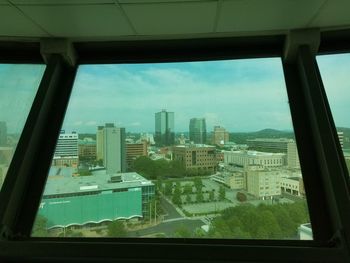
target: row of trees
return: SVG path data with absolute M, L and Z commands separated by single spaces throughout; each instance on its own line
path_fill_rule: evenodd
M 290 204 L 264 205 L 255 206 L 247 204 L 229 208 L 223 211 L 221 216 L 214 219 L 209 232 L 209 237 L 219 238 L 262 239 L 276 239 L 297 238 L 297 229 L 301 224 L 310 222 L 306 202 L 303 201 Z
M 185 202 L 190 203 L 193 201 L 191 196 L 195 193 L 195 202 L 201 202 L 208 201 L 210 202 L 215 201 L 215 188 L 210 191 L 206 191 L 209 195 L 207 200 L 205 200 L 202 190 L 204 186 L 200 178 L 195 178 L 192 183 L 188 183 L 183 186 L 181 186 L 180 182 L 177 182 L 174 188 L 173 182 L 169 181 L 165 182 L 164 187 L 162 182 L 160 181 L 156 184 L 159 191 L 163 192 L 166 196 L 171 197 L 173 203 L 180 206 L 183 202 L 182 195 L 186 195 Z M 225 189 L 222 185 L 219 189 L 218 199 L 221 201 L 225 199 L 226 193 Z M 195 188 L 195 191 L 192 189 Z
M 180 161 L 168 161 L 163 159 L 157 160 L 152 160 L 146 156 L 141 156 L 134 161 L 134 165 L 133 167 L 135 171 L 143 176 L 148 179 L 154 180 L 160 178 L 168 178 L 183 177 L 186 175 L 186 171 Z

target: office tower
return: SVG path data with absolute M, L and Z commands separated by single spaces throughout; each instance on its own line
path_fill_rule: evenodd
M 103 160 L 104 148 L 103 130 L 104 126 L 98 126 L 97 132 L 96 135 L 96 159 L 99 160 Z
M 344 141 L 344 132 L 337 131 L 337 133 L 341 147 L 341 149 L 343 149 Z
M 155 113 L 155 141 L 157 146 L 164 146 L 173 145 L 175 142 L 174 125 L 174 112 L 167 112 L 164 108 L 161 112 Z
M 2 121 L 0 121 L 0 146 L 6 146 L 7 144 L 7 129 L 6 122 Z
M 56 156 L 54 157 L 65 157 L 69 156 L 70 157 L 74 156 L 78 156 L 78 134 L 76 133 L 65 134 L 63 130 L 58 139 L 54 155 Z
M 214 126 L 214 130 L 212 139 L 212 143 L 215 145 L 221 146 L 228 142 L 229 140 L 229 132 L 226 131 L 225 128 L 218 126 Z
M 287 145 L 287 164 L 289 168 L 300 168 L 300 164 L 299 159 L 296 142 L 294 140 L 290 140 Z
M 113 123 L 107 123 L 103 129 L 103 140 L 104 142 L 103 147 L 104 151 L 103 156 L 103 163 L 105 167 L 108 174 L 126 172 L 126 153 L 125 138 L 126 140 L 125 132 L 125 128 L 119 128 L 115 127 Z
M 61 130 L 61 134 L 60 134 L 57 142 L 53 160 L 53 166 L 77 166 L 79 161 L 78 156 L 78 134 L 73 132 L 69 134 L 65 134 L 65 132 Z
M 190 141 L 192 141 L 197 144 L 205 144 L 206 142 L 206 125 L 205 118 L 192 118 L 190 121 L 189 127 L 189 131 Z

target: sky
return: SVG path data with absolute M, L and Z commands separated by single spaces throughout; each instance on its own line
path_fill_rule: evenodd
M 75 131 L 79 133 L 95 133 L 97 126 L 110 122 L 131 132 L 154 132 L 154 114 L 164 109 L 175 113 L 175 132 L 188 132 L 189 120 L 194 117 L 206 119 L 207 131 L 211 132 L 216 124 L 222 126 L 231 132 L 246 132 L 270 128 L 282 130 L 292 130 L 292 126 L 281 61 L 279 58 L 264 58 L 262 59 L 228 60 L 222 61 L 175 63 L 99 65 L 84 65 L 79 67 L 62 129 L 68 132 Z M 45 67 L 41 65 L 8 65 L 0 64 L 0 119 L 7 122 L 9 132 L 16 132 L 22 128 Z M 333 56 L 321 56 L 318 60 L 323 79 L 337 126 L 350 127 L 350 121 L 348 117 L 350 96 L 350 83 L 348 79 L 350 64 L 350 54 Z

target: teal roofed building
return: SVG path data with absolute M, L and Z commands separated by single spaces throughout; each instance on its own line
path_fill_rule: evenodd
M 59 171 L 52 167 L 50 174 L 55 174 L 49 176 L 39 209 L 39 214 L 48 219 L 47 228 L 62 227 L 66 227 L 76 225 L 84 225 L 90 223 L 99 223 L 119 219 L 142 218 L 147 214 L 147 205 L 149 201 L 154 195 L 154 184 L 136 173 L 122 173 L 110 175 L 106 174 L 104 170 L 95 172 L 90 176 L 72 177 L 73 174 L 63 168 Z

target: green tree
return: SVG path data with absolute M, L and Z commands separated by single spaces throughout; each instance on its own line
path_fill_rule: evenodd
M 196 201 L 199 202 L 203 202 L 204 200 L 203 193 L 201 192 L 197 192 L 196 195 Z
M 197 192 L 201 192 L 203 187 L 203 184 L 201 179 L 199 178 L 195 178 L 193 181 L 195 187 Z
M 191 238 L 192 236 L 192 235 L 191 231 L 187 230 L 189 229 L 183 225 L 182 225 L 177 229 L 176 229 L 174 233 L 174 237 L 179 238 Z
M 190 184 L 186 184 L 183 188 L 183 194 L 192 194 L 192 185 Z
M 107 235 L 111 237 L 125 237 L 127 236 L 127 232 L 123 222 L 121 221 L 116 220 L 114 221 L 109 223 L 107 229 Z
M 32 236 L 37 237 L 45 237 L 48 235 L 47 226 L 48 219 L 41 215 L 37 215 L 37 216 L 34 223 L 32 232 Z
M 134 162 L 134 169 L 135 171 L 148 179 L 156 179 L 157 177 L 155 173 L 155 166 L 154 161 L 152 161 L 149 157 L 145 156 L 139 156 Z
M 186 196 L 186 202 L 189 203 L 192 201 L 191 198 L 191 197 L 188 193 Z
M 210 201 L 214 201 L 215 198 L 214 189 L 213 190 L 209 192 L 209 199 Z
M 164 194 L 167 196 L 168 196 L 172 195 L 173 189 L 173 183 L 171 181 L 167 181 L 165 184 Z
M 181 188 L 180 184 L 176 184 L 176 185 L 172 199 L 172 202 L 177 205 L 181 205 L 182 202 L 181 197 Z
M 226 191 L 224 187 L 222 186 L 220 186 L 219 191 L 219 200 L 222 201 L 226 198 Z

